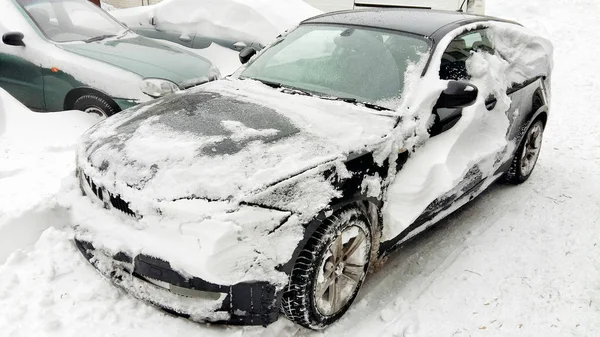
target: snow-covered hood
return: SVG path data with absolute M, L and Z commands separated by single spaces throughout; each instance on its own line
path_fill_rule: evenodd
M 189 82 L 203 77 L 207 77 L 212 66 L 210 61 L 200 56 L 177 47 L 173 47 L 129 32 L 124 38 L 114 38 L 88 43 L 67 43 L 57 45 L 61 48 L 73 53 L 100 61 L 134 73 L 145 78 L 157 78 L 169 80 L 182 87 L 186 87 Z
M 133 193 L 156 200 L 172 200 L 191 197 L 217 200 L 242 199 L 273 184 L 297 175 L 312 168 L 345 160 L 350 153 L 373 150 L 392 129 L 396 121 L 396 117 L 379 115 L 374 111 L 347 103 L 327 101 L 318 98 L 287 94 L 250 80 L 225 80 L 212 83 L 199 88 L 153 101 L 116 115 L 94 126 L 83 137 L 78 157 L 79 165 L 96 183 L 130 200 L 129 194 Z

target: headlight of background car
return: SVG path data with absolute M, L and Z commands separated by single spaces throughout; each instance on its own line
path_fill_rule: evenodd
M 160 79 L 144 79 L 141 84 L 140 89 L 146 94 L 155 98 L 157 98 L 173 92 L 179 91 L 181 89 L 174 83 L 166 80 Z

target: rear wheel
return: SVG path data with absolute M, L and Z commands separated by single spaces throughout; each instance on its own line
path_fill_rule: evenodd
M 359 208 L 349 207 L 335 213 L 323 222 L 321 226 L 309 240 L 297 259 L 290 278 L 290 282 L 283 295 L 282 310 L 289 319 L 303 326 L 313 329 L 322 329 L 338 320 L 348 309 L 356 297 L 368 271 L 371 252 L 371 233 L 368 220 Z
M 78 98 L 73 105 L 73 109 L 83 111 L 87 113 L 94 114 L 104 118 L 111 116 L 119 111 L 118 106 L 113 102 L 103 97 L 91 94 L 87 94 Z
M 521 143 L 521 145 L 515 155 L 511 166 L 509 170 L 506 174 L 505 179 L 508 183 L 518 184 L 522 183 L 528 179 L 536 165 L 541 150 L 544 128 L 544 123 L 540 120 L 536 120 L 531 126 L 526 133 Z

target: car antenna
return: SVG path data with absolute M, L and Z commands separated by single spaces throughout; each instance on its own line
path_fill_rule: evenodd
M 458 12 L 464 13 L 462 12 L 464 12 L 463 8 L 465 4 L 467 1 L 468 0 L 463 0 L 463 1 L 460 7 L 457 11 Z

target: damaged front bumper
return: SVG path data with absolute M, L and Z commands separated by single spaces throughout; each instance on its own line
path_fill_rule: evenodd
M 105 276 L 113 282 L 137 298 L 147 301 L 171 313 L 188 318 L 194 321 L 243 325 L 267 325 L 277 320 L 279 313 L 280 292 L 278 293 L 275 286 L 266 282 L 240 283 L 228 286 L 213 284 L 199 278 L 193 277 L 188 278 L 173 270 L 168 262 L 152 257 L 140 254 L 134 257 L 121 253 L 110 256 L 95 248 L 92 243 L 75 239 L 75 244 L 82 254 Z

